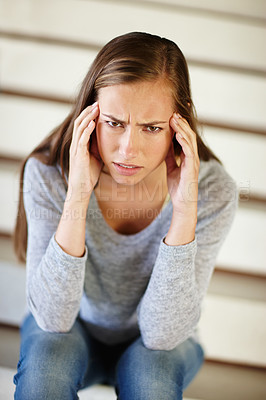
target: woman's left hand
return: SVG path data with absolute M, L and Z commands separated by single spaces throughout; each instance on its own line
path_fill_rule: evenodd
M 198 152 L 196 134 L 191 128 L 187 121 L 178 114 L 174 113 L 170 120 L 170 126 L 173 130 L 174 136 L 173 140 L 177 140 L 182 147 L 182 151 L 180 155 L 180 166 L 178 166 L 175 157 L 173 144 L 171 144 L 168 154 L 166 158 L 168 190 L 173 204 L 173 212 L 180 217 L 192 217 L 196 218 L 197 212 L 198 186 L 198 178 L 200 162 Z

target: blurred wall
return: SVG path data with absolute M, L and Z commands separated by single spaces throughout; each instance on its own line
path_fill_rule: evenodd
M 20 162 L 41 139 L 67 115 L 74 96 L 89 66 L 99 49 L 113 37 L 131 31 L 144 31 L 164 36 L 175 41 L 185 54 L 190 68 L 193 97 L 206 141 L 223 162 L 226 168 L 236 181 L 239 189 L 239 207 L 234 224 L 218 258 L 216 270 L 222 272 L 230 280 L 248 276 L 253 283 L 255 278 L 263 282 L 266 275 L 266 219 L 265 215 L 266 193 L 266 111 L 266 51 L 266 4 L 264 0 L 231 1 L 227 0 L 166 0 L 140 0 L 136 1 L 86 0 L 50 1 L 24 0 L 0 0 L 0 185 L 1 189 L 0 204 L 0 256 L 4 290 L 14 282 L 12 273 L 23 281 L 24 272 L 17 268 L 10 242 L 10 236 L 14 226 L 18 195 L 18 173 Z M 21 310 L 14 311 L 19 293 L 14 289 L 0 307 L 0 321 L 17 325 L 21 316 Z M 265 360 L 260 359 L 259 351 L 251 356 L 253 363 L 261 365 Z M 259 297 L 258 309 L 262 312 L 264 305 Z M 256 313 L 252 308 L 249 314 Z M 229 301 L 228 309 L 232 308 Z

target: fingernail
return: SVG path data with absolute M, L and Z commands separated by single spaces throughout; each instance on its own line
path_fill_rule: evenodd
M 92 104 L 92 107 L 94 107 L 98 104 L 97 100 L 96 102 Z

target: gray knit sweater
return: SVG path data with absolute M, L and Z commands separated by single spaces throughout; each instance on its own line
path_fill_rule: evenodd
M 229 230 L 236 210 L 237 198 L 236 184 L 221 165 L 214 160 L 200 163 L 199 183 L 198 216 L 195 239 L 189 245 L 169 246 L 162 242 L 169 228 L 172 214 L 172 205 L 170 201 L 148 227 L 135 234 L 125 235 L 116 232 L 105 222 L 93 193 L 91 197 L 86 220 L 86 253 L 80 258 L 66 254 L 56 242 L 54 237 L 62 212 L 67 189 L 62 178 L 59 167 L 45 165 L 32 157 L 26 164 L 24 179 L 24 201 L 28 225 L 27 274 L 27 299 L 29 308 L 41 329 L 53 332 L 65 332 L 69 331 L 78 315 L 84 320 L 91 334 L 101 341 L 110 345 L 128 340 L 140 334 L 146 347 L 153 349 L 170 350 L 194 334 L 200 315 L 201 304 L 205 294 L 214 268 L 217 254 Z

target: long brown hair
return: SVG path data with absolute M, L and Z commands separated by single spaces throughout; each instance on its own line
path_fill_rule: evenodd
M 69 150 L 71 142 L 74 122 L 84 108 L 93 103 L 97 98 L 99 89 L 108 86 L 139 81 L 151 81 L 163 77 L 170 84 L 176 109 L 189 123 L 197 136 L 199 159 L 206 161 L 213 159 L 220 161 L 214 154 L 203 142 L 199 134 L 195 111 L 191 95 L 189 74 L 187 65 L 184 55 L 175 43 L 165 38 L 142 32 L 133 32 L 118 37 L 112 40 L 101 49 L 91 66 L 83 82 L 79 93 L 71 111 L 64 121 L 57 127 L 32 151 L 24 161 L 21 168 L 19 205 L 14 236 L 14 247 L 19 260 L 25 261 L 26 257 L 27 237 L 27 224 L 23 200 L 23 179 L 25 164 L 30 157 L 35 157 L 45 164 L 50 165 L 60 165 L 64 180 L 69 168 Z M 179 155 L 182 149 L 178 142 L 174 140 L 175 154 Z

